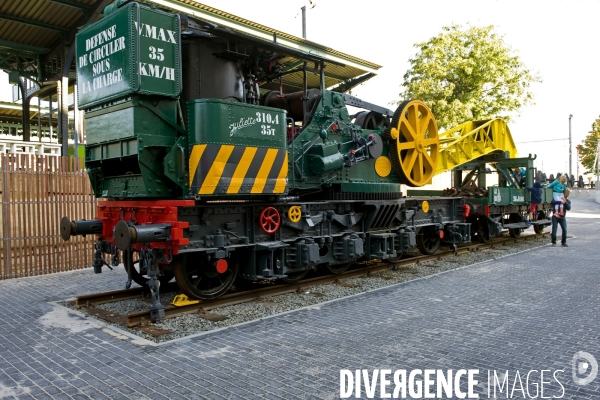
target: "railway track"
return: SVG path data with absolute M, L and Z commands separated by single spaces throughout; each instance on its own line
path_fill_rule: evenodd
M 294 292 L 300 292 L 309 287 L 333 283 L 344 285 L 344 281 L 389 269 L 406 269 L 424 262 L 438 260 L 442 258 L 464 254 L 469 252 L 490 249 L 512 243 L 545 237 L 546 233 L 522 236 L 518 238 L 498 238 L 486 243 L 471 244 L 459 247 L 456 252 L 452 251 L 444 251 L 431 255 L 421 255 L 397 261 L 393 263 L 385 262 L 376 262 L 354 270 L 347 271 L 341 274 L 329 275 L 306 279 L 294 284 L 281 284 L 228 294 L 212 300 L 204 300 L 197 303 L 180 306 L 165 305 L 165 318 L 173 318 L 184 314 L 204 312 L 227 306 L 258 300 L 262 298 Z M 151 320 L 149 311 L 134 312 L 125 316 L 105 311 L 94 306 L 107 303 L 143 297 L 145 293 L 144 288 L 138 287 L 129 289 L 112 291 L 80 296 L 76 298 L 75 306 L 79 308 L 85 308 L 90 314 L 110 322 L 126 325 L 131 328 L 147 325 Z M 170 283 L 164 291 L 176 291 L 178 286 L 174 283 Z

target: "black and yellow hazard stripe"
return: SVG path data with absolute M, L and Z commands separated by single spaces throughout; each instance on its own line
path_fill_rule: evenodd
M 286 149 L 278 149 L 212 144 L 198 144 L 193 147 L 189 160 L 190 180 L 190 187 L 193 192 L 202 195 L 229 194 L 274 194 L 285 193 L 287 184 L 288 164 L 288 155 Z

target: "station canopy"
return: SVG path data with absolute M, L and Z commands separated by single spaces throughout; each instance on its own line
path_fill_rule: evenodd
M 19 77 L 26 78 L 36 84 L 30 89 L 38 95 L 49 90 L 65 71 L 74 79 L 74 65 L 71 45 L 78 30 L 87 24 L 100 18 L 105 7 L 115 0 L 20 0 L 0 2 L 0 69 L 8 72 L 12 83 L 17 83 Z M 381 66 L 335 50 L 308 40 L 285 33 L 202 4 L 192 0 L 147 0 L 139 2 L 190 16 L 195 20 L 206 22 L 211 28 L 223 34 L 229 32 L 236 37 L 241 37 L 267 48 L 278 49 L 288 56 L 280 61 L 288 69 L 298 68 L 305 61 L 325 64 L 325 87 L 340 91 L 346 91 L 372 77 Z M 294 73 L 283 76 L 284 91 L 293 91 L 302 86 L 303 73 Z M 318 87 L 319 74 L 308 73 L 307 78 L 309 87 Z M 279 88 L 279 82 L 269 82 L 260 87 L 271 90 Z M 70 61 L 68 68 L 64 69 L 65 60 Z

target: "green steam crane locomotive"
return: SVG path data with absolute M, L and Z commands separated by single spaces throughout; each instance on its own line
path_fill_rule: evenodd
M 403 102 L 395 112 L 343 93 L 364 77 L 331 88 L 332 77 L 352 67 L 323 56 L 300 50 L 274 39 L 268 40 L 200 18 L 121 0 L 106 8 L 103 19 L 82 29 L 77 36 L 77 70 L 79 107 L 85 110 L 87 140 L 85 162 L 98 204 L 96 220 L 61 220 L 61 235 L 66 241 L 73 235 L 96 234 L 93 268 L 99 274 L 109 258 L 114 266 L 123 261 L 130 282 L 149 286 L 152 294 L 151 316 L 158 319 L 165 314 L 158 298 L 160 284 L 175 278 L 182 292 L 195 299 L 216 298 L 229 290 L 235 280 L 256 281 L 270 280 L 297 281 L 319 266 L 333 273 L 342 273 L 356 260 L 395 260 L 415 245 L 424 253 L 434 253 L 442 242 L 451 245 L 470 241 L 470 226 L 463 215 L 468 211 L 462 198 L 402 198 L 401 185 L 420 186 L 428 183 L 435 172 L 439 147 L 437 127 L 431 111 L 420 101 Z M 351 116 L 348 105 L 361 110 Z

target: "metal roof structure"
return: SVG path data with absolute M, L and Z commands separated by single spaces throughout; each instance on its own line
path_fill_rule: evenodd
M 64 70 L 65 61 L 69 61 L 69 51 L 79 27 L 97 19 L 106 5 L 110 4 L 114 0 L 21 0 L 0 2 L 0 68 L 9 73 L 12 82 L 16 82 L 17 76 L 30 79 L 41 84 L 43 90 L 52 91 L 56 86 L 54 81 L 59 80 Z M 35 86 L 34 91 L 40 89 Z M 68 73 L 72 68 L 67 68 Z
M 0 123 L 7 123 L 20 124 L 22 121 L 22 115 L 23 113 L 21 104 L 2 101 L 0 101 Z M 39 116 L 43 125 L 47 127 L 50 124 L 48 108 L 41 107 L 41 108 L 36 105 L 30 105 L 29 110 L 29 118 L 37 124 L 38 116 Z M 56 126 L 56 117 L 52 122 L 52 126 Z
M 8 102 L 0 101 L 0 122 L 20 123 L 22 119 L 22 109 L 21 104 L 12 103 Z M 38 112 L 38 107 L 30 106 L 30 119 L 36 117 Z

